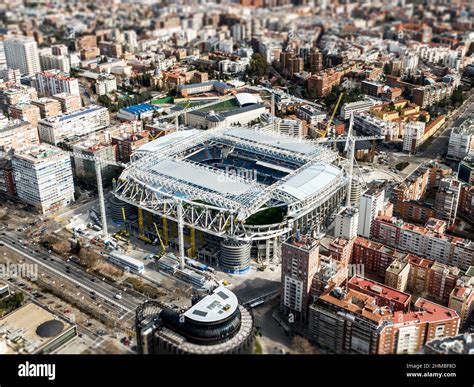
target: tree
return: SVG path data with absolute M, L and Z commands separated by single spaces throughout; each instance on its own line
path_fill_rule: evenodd
M 299 354 L 315 354 L 317 353 L 315 349 L 311 343 L 305 338 L 301 336 L 295 336 L 292 341 L 291 346 L 292 351 L 293 351 Z
M 460 106 L 464 101 L 462 86 L 458 86 L 453 92 L 453 93 L 450 99 L 451 99 L 451 101 L 452 105 L 456 106 Z
M 266 74 L 268 70 L 268 64 L 266 60 L 262 55 L 258 53 L 254 53 L 252 56 L 250 63 L 250 73 L 253 75 L 261 77 L 265 75 L 267 75 Z

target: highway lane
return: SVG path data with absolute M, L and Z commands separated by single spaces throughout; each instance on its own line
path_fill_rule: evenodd
M 78 287 L 88 292 L 94 292 L 96 296 L 101 298 L 108 302 L 108 304 L 116 307 L 118 311 L 127 314 L 135 310 L 144 300 L 125 292 L 116 285 L 112 285 L 93 276 L 85 272 L 82 268 L 77 266 L 73 263 L 67 263 L 52 254 L 44 253 L 37 249 L 38 253 L 33 247 L 26 247 L 19 243 L 19 238 L 14 236 L 6 235 L 1 235 L 0 239 L 8 249 L 16 252 L 31 261 L 39 265 L 45 270 L 57 275 L 74 284 Z M 119 300 L 114 298 L 117 293 L 122 293 L 122 299 Z

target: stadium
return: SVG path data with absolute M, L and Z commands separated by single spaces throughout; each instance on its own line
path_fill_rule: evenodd
M 323 231 L 340 207 L 345 195 L 348 180 L 345 172 L 336 162 L 338 154 L 330 148 L 313 141 L 290 137 L 274 132 L 271 126 L 256 128 L 234 126 L 203 131 L 194 129 L 176 132 L 145 144 L 135 152 L 132 162 L 123 171 L 115 187 L 114 194 L 128 208 L 139 208 L 148 214 L 144 232 L 154 234 L 153 224 L 160 229 L 166 244 L 175 249 L 180 243 L 177 233 L 178 218 L 184 228 L 186 250 L 188 255 L 210 264 L 215 264 L 225 271 L 232 273 L 245 273 L 249 268 L 251 259 L 279 261 L 280 241 L 292 232 L 306 233 L 314 230 Z

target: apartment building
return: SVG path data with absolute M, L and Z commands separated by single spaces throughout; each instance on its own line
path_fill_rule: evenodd
M 34 145 L 39 143 L 38 132 L 36 126 L 28 122 L 17 119 L 10 119 L 0 125 L 0 150 L 4 152 L 14 149 L 14 150 L 26 148 L 29 146 Z
M 55 70 L 53 69 L 59 70 L 64 73 L 70 73 L 70 61 L 68 55 L 56 54 L 53 53 L 48 49 L 45 50 L 41 50 L 39 54 L 40 63 L 42 71 L 49 70 Z
M 411 153 L 415 153 L 422 144 L 423 142 L 425 129 L 426 125 L 424 122 L 416 121 L 411 121 L 406 123 L 404 127 L 403 146 L 403 151 Z
M 58 148 L 42 144 L 14 154 L 12 161 L 13 174 L 18 198 L 27 203 L 35 207 L 43 214 L 69 204 L 74 201 L 74 186 L 70 156 Z
M 391 287 L 385 286 L 385 285 L 368 279 L 356 276 L 352 276 L 347 283 L 347 287 L 358 292 L 366 294 L 374 298 L 376 305 L 380 307 L 388 307 L 393 311 L 399 311 L 408 312 L 410 309 L 411 299 L 411 295 L 403 292 Z
M 46 97 L 42 97 L 32 102 L 33 105 L 39 108 L 41 118 L 46 119 L 58 116 L 62 113 L 62 109 L 61 104 L 58 100 L 51 98 Z
M 335 221 L 334 237 L 339 238 L 345 238 L 350 240 L 356 237 L 357 235 L 359 220 L 359 209 L 352 207 L 343 208 L 336 216 Z
M 82 105 L 81 97 L 73 94 L 67 93 L 59 93 L 54 95 L 50 98 L 57 100 L 60 103 L 61 107 L 61 111 L 64 113 L 69 113 L 74 112 L 81 109 Z
M 67 93 L 75 95 L 80 97 L 79 83 L 77 78 L 70 77 L 65 73 L 59 70 L 51 70 L 47 71 L 44 71 L 37 74 L 34 83 L 36 89 L 40 95 L 45 96 L 51 96 L 55 94 L 62 93 Z
M 281 285 L 281 310 L 284 316 L 292 316 L 293 322 L 306 322 L 308 315 L 308 307 L 310 300 L 310 293 L 312 281 L 319 265 L 319 242 L 313 238 L 306 236 L 298 236 L 292 237 L 282 244 Z
M 419 297 L 412 311 L 397 310 L 393 311 L 390 307 L 376 305 L 382 301 L 393 302 L 401 293 L 394 290 L 386 293 L 384 297 L 376 298 L 372 296 L 350 288 L 346 291 L 339 288 L 335 288 L 317 298 L 317 302 L 310 306 L 309 328 L 311 340 L 315 342 L 320 346 L 335 353 L 384 354 L 414 354 L 419 353 L 427 342 L 434 339 L 456 336 L 459 331 L 460 318 L 456 311 Z M 384 285 L 378 284 L 375 289 L 384 289 Z
M 384 353 L 390 353 L 391 347 L 389 341 L 390 337 L 384 328 L 390 325 L 391 314 L 388 307 L 378 307 L 373 297 L 351 289 L 346 291 L 336 286 L 329 292 L 322 294 L 317 301 L 309 307 L 309 330 L 310 340 L 331 352 L 340 354 L 345 353 L 373 354 Z
M 20 85 L 21 83 L 21 73 L 19 69 L 17 69 L 5 68 L 0 71 L 0 77 L 5 83 L 10 82 L 16 85 Z
M 103 74 L 105 75 L 100 75 L 97 79 L 95 85 L 96 94 L 100 96 L 105 95 L 117 90 L 117 85 L 116 78 L 114 75 L 110 74 Z
M 40 120 L 38 124 L 38 128 L 40 140 L 55 145 L 75 136 L 82 136 L 107 127 L 110 123 L 109 112 L 107 108 L 96 105 L 90 105 L 74 112 L 62 114 L 58 116 Z
M 446 178 L 441 180 L 438 191 L 436 195 L 435 208 L 436 218 L 441 219 L 446 221 L 448 225 L 454 224 L 457 214 L 462 183 L 458 180 L 454 178 Z
M 387 268 L 385 274 L 385 285 L 403 292 L 407 289 L 408 282 L 410 270 L 410 264 L 405 260 L 399 259 L 395 259 Z
M 459 127 L 452 128 L 450 135 L 448 146 L 447 158 L 458 160 L 462 160 L 471 153 L 474 149 L 474 119 L 468 119 L 463 122 Z
M 372 230 L 371 237 L 389 246 L 397 248 L 401 250 L 422 256 L 445 264 L 453 265 L 465 270 L 470 266 L 474 264 L 474 242 L 467 239 L 458 238 L 445 234 L 446 224 L 445 222 L 433 218 L 428 221 L 425 227 L 417 226 L 402 221 L 396 218 L 387 217 L 382 215 L 375 218 Z
M 450 97 L 452 94 L 454 89 L 452 85 L 447 83 L 440 82 L 435 84 L 419 87 L 413 89 L 413 102 L 422 108 L 430 107 L 429 106 Z
M 38 98 L 36 90 L 32 87 L 21 85 L 0 85 L 0 107 L 3 112 L 7 112 L 9 106 L 18 104 L 23 103 L 28 103 L 37 99 Z
M 341 262 L 346 268 L 351 259 L 354 239 L 337 238 L 332 240 L 328 247 L 328 252 L 329 250 L 330 257 L 339 262 Z
M 365 80 L 361 82 L 361 92 L 369 96 L 378 97 L 384 92 L 384 85 L 381 83 L 373 81 Z
M 461 326 L 465 324 L 469 318 L 471 314 L 474 309 L 474 267 L 470 267 L 465 273 L 465 274 L 458 279 L 456 285 L 450 294 L 448 306 L 453 309 L 457 311 L 460 316 L 461 322 Z
M 17 119 L 28 122 L 36 127 L 38 122 L 41 117 L 39 108 L 33 104 L 27 103 L 21 103 L 16 105 L 11 105 L 9 108 L 9 116 L 13 119 Z
M 398 124 L 378 118 L 368 113 L 364 112 L 359 112 L 354 115 L 354 129 L 358 130 L 367 135 L 383 136 L 387 141 L 394 140 L 398 138 L 399 128 Z
M 383 208 L 385 199 L 385 191 L 382 189 L 374 188 L 370 188 L 365 192 L 361 195 L 359 207 L 358 234 L 367 238 L 370 237 L 370 233 L 373 221 L 378 214 Z

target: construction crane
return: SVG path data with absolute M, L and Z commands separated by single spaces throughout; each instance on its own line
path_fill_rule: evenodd
M 326 129 L 323 133 L 321 137 L 325 138 L 327 135 L 329 131 L 334 118 L 337 111 L 339 105 L 341 101 L 344 94 L 344 92 L 342 92 L 339 96 L 337 101 L 335 105 L 331 116 L 328 122 Z
M 157 236 L 161 246 L 162 250 L 162 255 L 166 253 L 166 247 L 164 243 L 159 232 L 159 230 L 155 222 L 153 223 L 156 231 Z
M 66 151 L 71 157 L 94 162 L 95 168 L 97 185 L 98 195 L 100 214 L 102 226 L 102 233 L 105 240 L 109 237 L 107 223 L 105 203 L 105 199 L 103 190 L 102 177 L 102 164 L 111 165 L 124 168 L 126 165 L 122 163 L 111 160 L 104 159 L 94 156 L 92 156 L 77 152 L 70 152 Z
M 346 136 L 342 136 L 334 139 L 322 138 L 313 140 L 314 142 L 322 144 L 328 143 L 328 144 L 332 143 L 343 142 L 345 143 L 344 151 L 346 152 L 349 163 L 347 174 L 349 179 L 348 186 L 346 201 L 346 205 L 349 206 L 350 204 L 350 198 L 352 187 L 354 164 L 355 162 L 361 176 L 362 174 L 355 158 L 355 143 L 358 141 L 365 141 L 372 140 L 370 141 L 383 140 L 385 136 L 353 136 L 353 125 L 354 117 L 352 112 L 350 117 L 350 121 L 348 130 Z

